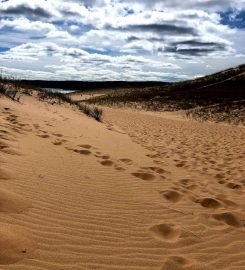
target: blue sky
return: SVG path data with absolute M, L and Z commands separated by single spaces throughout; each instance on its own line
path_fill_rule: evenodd
M 241 10 L 236 12 L 236 10 L 234 13 L 234 10 L 228 10 L 228 11 L 220 13 L 221 17 L 221 23 L 229 26 L 229 27 L 241 29 L 245 29 L 245 10 Z
M 70 0 L 66 1 L 58 0 L 34 0 L 30 1 L 20 0 L 0 1 L 0 69 L 4 74 L 22 78 L 34 79 L 69 80 L 94 80 L 98 81 L 111 80 L 146 80 L 179 81 L 193 78 L 215 72 L 230 67 L 245 63 L 245 0 L 119 0 Z

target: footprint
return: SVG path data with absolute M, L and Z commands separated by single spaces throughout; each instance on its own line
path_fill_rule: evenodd
M 4 149 L 9 148 L 9 145 L 3 141 L 0 140 L 0 150 Z
M 139 172 L 137 173 L 131 173 L 132 175 L 143 180 L 151 180 L 155 179 L 155 176 L 153 174 L 147 173 Z
M 41 138 L 49 138 L 50 136 L 46 134 L 38 134 L 37 136 Z
M 187 186 L 193 182 L 189 179 L 182 179 L 178 181 L 180 182 L 182 186 Z
M 18 125 L 21 127 L 26 127 L 30 125 L 27 124 L 19 123 Z
M 15 125 L 18 124 L 17 117 L 14 117 L 10 116 L 12 117 L 8 117 L 5 119 Z
M 185 166 L 186 163 L 184 162 L 180 163 L 177 163 L 175 166 L 180 168 Z
M 128 165 L 132 165 L 133 163 L 134 162 L 130 159 L 126 158 L 119 159 L 121 160 L 119 161 L 123 162 Z
M 83 144 L 85 145 L 77 145 L 82 148 L 88 149 L 93 148 L 91 147 L 93 146 L 89 145 Z
M 18 118 L 18 116 L 14 114 L 10 114 L 10 117 L 13 118 Z
M 240 189 L 241 187 L 241 185 L 230 182 L 230 184 L 229 182 L 226 186 L 231 189 Z
M 107 160 L 111 157 L 108 155 L 104 155 L 100 157 L 103 158 L 101 159 Z
M 217 174 L 216 173 L 215 178 L 219 179 L 223 179 L 225 176 L 222 174 Z
M 153 160 L 154 163 L 160 165 L 164 165 L 165 163 L 161 161 L 157 160 Z
M 4 134 L 8 134 L 10 133 L 6 130 L 2 129 L 0 129 L 0 133 Z
M 171 190 L 167 190 L 165 191 L 161 191 L 160 194 L 161 194 L 168 200 L 172 202 L 178 202 L 182 196 L 178 192 Z
M 211 198 L 204 198 L 202 199 L 198 199 L 194 202 L 201 204 L 201 206 L 205 207 L 206 208 L 211 208 L 216 209 L 222 207 L 221 203 L 215 199 Z
M 92 153 L 88 150 L 82 150 L 74 149 L 73 151 L 80 154 L 85 155 L 89 155 Z
M 163 169 L 158 167 L 149 167 L 151 170 L 159 174 L 162 174 L 167 172 Z
M 145 156 L 152 158 L 157 158 L 161 155 L 157 154 L 148 154 Z
M 40 126 L 37 124 L 33 124 L 33 125 L 35 129 L 39 129 Z
M 185 267 L 190 267 L 191 263 L 191 262 L 183 257 L 179 256 L 169 256 L 165 262 L 162 268 L 162 270 L 171 269 L 179 270 L 190 269 Z
M 62 145 L 62 141 L 54 141 L 53 143 L 52 141 L 53 145 L 59 146 Z
M 63 137 L 63 135 L 62 134 L 54 133 L 53 134 L 54 136 L 59 137 Z
M 124 171 L 126 170 L 122 167 L 118 166 L 119 167 L 115 167 L 116 170 L 120 171 Z
M 230 212 L 224 212 L 226 213 L 214 214 L 213 213 L 213 218 L 219 221 L 221 221 L 228 225 L 236 227 L 241 227 L 242 225 L 242 223 L 238 217 L 234 214 Z
M 218 183 L 222 185 L 226 183 L 224 180 L 219 180 Z
M 150 228 L 150 230 L 156 238 L 164 241 L 171 242 L 175 242 L 179 239 L 181 232 L 180 227 L 176 225 L 170 224 L 159 224 L 161 225 L 156 225 Z
M 113 161 L 109 160 L 104 160 L 100 162 L 103 166 L 111 166 L 115 163 Z
M 46 134 L 49 132 L 43 130 L 40 130 L 38 131 L 43 133 Z

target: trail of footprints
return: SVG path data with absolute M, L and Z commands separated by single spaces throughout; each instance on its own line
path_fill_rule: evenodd
M 206 221 L 206 225 L 211 229 L 216 226 L 223 226 L 225 231 L 226 228 L 231 228 L 241 230 L 245 227 L 244 217 L 237 213 L 235 210 L 237 206 L 233 201 L 229 200 L 227 195 L 221 194 L 223 195 L 212 194 L 208 191 L 201 193 L 198 191 L 195 196 L 195 190 L 201 187 L 191 179 L 180 179 L 174 186 L 174 181 L 172 188 L 168 188 L 160 191 L 160 195 L 168 203 L 169 209 L 176 211 L 183 201 L 184 200 L 189 200 L 189 203 L 193 203 L 193 209 L 199 206 L 198 212 L 188 213 L 195 216 L 195 218 L 204 217 Z M 202 231 L 198 234 L 194 234 L 186 229 L 184 225 L 180 222 L 175 224 L 162 223 L 151 226 L 150 231 L 153 237 L 166 243 L 175 243 L 179 242 L 187 236 L 193 236 L 193 238 L 197 237 L 200 243 L 202 241 L 201 234 L 202 236 Z M 168 256 L 164 264 L 162 269 L 186 269 L 185 267 L 190 267 L 193 262 L 187 261 L 184 257 L 178 256 Z M 178 212 L 182 215 L 186 215 L 189 214 L 180 211 Z M 200 206 L 204 210 L 200 212 Z M 204 195 L 200 197 L 200 194 L 207 194 Z M 233 191 L 237 193 L 237 190 Z
M 31 239 L 27 232 L 17 226 L 2 222 L 0 222 L 0 264 L 9 264 L 14 263 L 22 259 L 30 257 L 36 249 L 36 244 Z M 24 134 L 30 130 L 28 127 L 29 125 L 21 123 L 16 115 L 13 114 L 11 108 L 6 107 L 1 111 L 0 118 L 1 116 L 0 135 L 0 153 L 7 155 L 20 155 L 20 153 L 14 149 L 11 143 L 16 142 L 18 134 Z M 30 203 L 23 197 L 7 190 L 1 187 L 0 190 L 0 216 L 15 213 L 22 213 L 31 207 Z M 10 181 L 14 176 L 2 166 L 4 166 L 4 160 L 0 159 L 0 183 L 2 184 L 6 181 Z
M 13 114 L 9 108 L 4 108 L 2 112 L 2 115 L 7 117 L 3 117 L 3 121 L 1 121 L 2 123 L 0 127 L 0 152 L 5 154 L 14 155 L 21 155 L 15 147 L 13 147 L 12 143 L 16 142 L 17 135 L 21 134 L 25 134 L 23 133 L 28 129 L 25 129 L 26 125 L 20 122 L 19 121 L 17 116 Z
M 195 190 L 200 187 L 196 182 L 190 179 L 181 179 L 174 186 L 163 190 L 159 192 L 164 201 L 175 205 L 185 199 L 209 211 L 223 211 L 220 213 L 212 213 L 211 218 L 221 224 L 236 227 L 243 227 L 244 225 L 241 220 L 242 218 L 237 216 L 235 213 L 228 211 L 224 212 L 225 209 L 236 208 L 236 204 L 228 199 L 226 198 L 217 198 L 210 196 L 210 192 L 206 190 L 207 196 L 200 198 L 195 195 Z M 136 167 L 132 159 L 126 158 L 122 158 L 118 160 L 114 160 L 109 155 L 102 153 L 92 146 L 88 144 L 80 144 L 75 147 L 65 146 L 66 149 L 80 155 L 85 156 L 92 155 L 99 159 L 97 161 L 103 166 L 108 167 L 112 167 L 117 170 L 120 171 L 130 170 L 130 166 L 133 165 Z M 174 224 L 158 224 L 150 228 L 150 232 L 157 238 L 163 241 L 172 242 L 178 241 L 181 235 L 181 226 Z M 136 172 L 131 172 L 131 175 L 143 181 L 162 180 L 168 181 L 171 173 L 160 167 L 156 166 L 151 166 L 149 167 L 139 167 Z M 57 138 L 52 143 L 57 146 L 63 145 L 69 141 L 62 139 L 63 135 L 55 133 L 48 134 L 37 126 L 34 128 L 39 129 L 38 136 L 42 138 L 48 138 L 52 137 Z M 242 189 L 241 185 L 231 182 L 226 183 L 221 182 L 220 184 L 226 184 L 227 188 L 237 190 Z M 186 167 L 186 162 L 175 159 L 176 167 L 181 169 Z M 154 162 L 159 165 L 162 165 L 161 161 L 157 159 L 159 156 L 158 154 L 148 155 L 148 156 L 155 159 Z M 171 260 L 173 261 L 177 260 L 177 264 L 181 264 L 177 257 Z
M 159 192 L 165 201 L 174 205 L 184 200 L 188 200 L 195 205 L 201 207 L 209 213 L 209 218 L 214 221 L 216 226 L 224 225 L 233 227 L 234 228 L 241 228 L 245 225 L 242 218 L 234 212 L 228 210 L 236 208 L 236 204 L 225 197 L 211 197 L 209 190 L 206 191 L 207 195 L 200 198 L 195 195 L 195 190 L 199 188 L 206 189 L 199 186 L 194 180 L 188 179 L 181 179 L 171 188 L 166 189 Z M 153 237 L 160 241 L 169 242 L 177 242 L 187 234 L 191 233 L 187 231 L 179 224 L 171 224 L 163 223 L 152 226 L 149 230 Z M 157 180 L 163 180 L 168 181 L 168 178 L 171 177 L 171 173 L 162 168 L 153 166 L 149 167 L 140 167 L 137 172 L 133 172 L 130 174 L 141 180 L 148 181 Z M 135 165 L 131 159 L 123 158 L 117 161 L 112 160 L 110 156 L 97 151 L 96 151 L 94 155 L 99 158 L 98 162 L 103 166 L 114 167 L 118 170 L 124 170 L 132 165 Z M 93 154 L 93 148 L 91 145 L 79 145 L 77 149 L 68 149 L 70 150 L 83 155 L 89 155 Z M 166 261 L 166 265 L 176 264 L 178 266 L 185 265 L 189 265 L 188 261 L 181 257 L 171 257 Z
M 200 206 L 207 213 L 201 213 L 201 215 L 205 215 L 214 222 L 215 226 L 224 225 L 235 228 L 241 228 L 245 226 L 243 217 L 238 216 L 234 211 L 228 210 L 237 208 L 237 204 L 228 199 L 226 195 L 220 196 L 213 194 L 207 187 L 202 187 L 195 181 L 191 179 L 181 179 L 176 182 L 172 182 L 172 188 L 168 182 L 166 188 L 159 191 L 160 196 L 162 196 L 163 202 L 176 206 L 183 200 L 188 200 L 196 206 Z M 65 139 L 63 135 L 58 133 L 51 133 L 40 128 L 39 124 L 33 124 L 33 127 L 36 132 L 36 136 L 43 139 L 51 139 L 51 143 L 55 146 L 64 146 L 67 150 L 79 155 L 86 156 L 92 155 L 97 158 L 98 163 L 105 167 L 111 167 L 119 171 L 130 170 L 130 166 L 136 167 L 132 159 L 126 158 L 122 158 L 118 160 L 114 160 L 109 155 L 102 153 L 96 148 L 88 144 L 80 144 L 75 147 L 69 146 L 69 140 Z M 35 250 L 35 245 L 29 238 L 24 236 L 26 234 L 7 224 L 0 223 L 0 239 L 6 239 L 5 244 L 6 248 L 10 250 L 7 257 L 0 251 L 0 264 L 12 263 L 26 257 Z M 32 131 L 32 128 L 28 125 L 20 122 L 17 116 L 13 114 L 9 108 L 5 108 L 2 113 L 6 116 L 5 119 L 7 123 L 0 126 L 0 151 L 5 154 L 16 155 L 21 154 L 10 146 L 10 142 L 16 140 L 16 135 Z M 149 227 L 149 233 L 156 239 L 168 243 L 176 243 L 186 234 L 186 230 L 179 224 L 160 223 Z M 24 198 L 0 188 L 0 213 L 19 213 L 24 211 L 30 207 L 29 203 Z M 167 182 L 171 176 L 171 173 L 160 167 L 156 166 L 140 167 L 136 172 L 131 172 L 131 175 L 143 181 L 150 181 L 157 180 Z M 180 256 L 168 256 L 162 269 L 180 269 L 191 266 L 191 262 Z M 243 189 L 242 185 L 232 181 L 225 181 L 222 174 L 216 174 L 216 178 L 220 185 L 225 185 L 227 189 L 235 192 L 239 192 Z M 11 179 L 11 175 L 4 168 L 0 167 L 0 180 L 7 180 Z M 175 159 L 176 167 L 181 169 L 186 167 L 186 162 Z M 155 160 L 153 162 L 160 166 L 162 165 L 158 154 L 148 155 Z M 203 188 L 203 193 L 208 195 L 201 198 L 195 195 L 195 190 Z M 51 128 L 54 126 L 47 121 L 46 126 Z M 22 239 L 19 235 L 23 235 Z

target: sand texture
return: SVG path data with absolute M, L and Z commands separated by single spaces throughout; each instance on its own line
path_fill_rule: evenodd
M 20 104 L 4 98 L 0 100 L 0 269 L 37 270 L 51 269 L 58 270 L 94 269 L 171 270 L 187 269 L 206 270 L 220 269 L 237 270 L 245 269 L 245 201 L 244 196 L 245 174 L 245 131 L 244 127 L 207 123 L 201 123 L 163 114 L 140 113 L 128 110 L 106 109 L 103 123 L 99 123 L 68 106 L 62 105 L 52 105 L 39 101 L 32 97 L 23 97 Z

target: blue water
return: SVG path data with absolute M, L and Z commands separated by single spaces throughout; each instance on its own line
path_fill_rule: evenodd
M 56 88 L 42 88 L 43 90 L 55 93 L 63 93 L 64 94 L 77 92 L 72 90 L 67 90 Z

